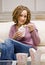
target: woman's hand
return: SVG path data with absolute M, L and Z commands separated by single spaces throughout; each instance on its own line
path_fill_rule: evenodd
M 4 42 L 4 40 L 0 39 L 0 42 Z
M 30 32 L 34 31 L 35 27 L 34 28 L 34 24 L 30 23 L 26 26 L 28 26 Z
M 22 38 L 22 35 L 23 33 L 19 31 L 18 31 L 14 34 L 13 39 Z

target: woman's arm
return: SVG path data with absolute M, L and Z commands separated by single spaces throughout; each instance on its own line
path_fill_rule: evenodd
M 16 40 L 20 40 L 24 37 L 22 37 L 22 32 L 18 31 L 17 32 L 14 25 L 13 25 L 10 30 L 9 33 L 9 38 L 11 38 Z
M 39 45 L 40 41 L 39 34 L 38 35 L 38 30 L 35 29 L 35 30 L 31 32 L 32 40 L 33 38 L 34 45 L 37 45 L 35 46 Z
M 28 26 L 29 30 L 31 34 L 32 40 L 33 38 L 34 45 L 37 45 L 35 46 L 39 45 L 40 41 L 40 37 L 39 36 L 38 31 L 33 23 L 29 23 Z

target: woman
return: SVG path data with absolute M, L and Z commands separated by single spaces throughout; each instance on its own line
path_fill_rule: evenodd
M 30 10 L 27 7 L 21 5 L 16 7 L 14 10 L 12 16 L 14 23 L 16 24 L 12 25 L 11 29 L 10 28 L 9 37 L 10 39 L 12 39 L 14 45 L 14 52 L 16 54 L 16 53 L 28 53 L 28 56 L 29 56 L 29 48 L 35 48 L 36 49 L 36 46 L 40 43 L 40 38 L 39 39 L 38 31 L 33 23 L 30 22 L 31 19 L 31 13 Z M 26 32 L 24 33 L 24 32 Z M 23 30 L 23 31 L 22 31 Z M 24 34 L 24 35 L 23 35 Z
M 12 25 L 10 30 L 9 33 L 9 38 L 4 41 L 4 43 L 0 44 L 1 45 L 3 46 L 1 46 L 2 52 L 1 50 L 2 55 L 1 53 L 1 59 L 4 60 L 16 60 L 16 53 L 28 53 L 28 57 L 30 54 L 29 53 L 29 49 L 32 48 L 36 49 L 36 46 L 40 43 L 40 39 L 38 33 L 38 31 L 33 23 L 30 22 L 31 18 L 31 13 L 29 9 L 27 7 L 20 5 L 21 6 L 17 6 L 14 10 L 12 14 L 13 22 L 14 20 L 14 25 Z

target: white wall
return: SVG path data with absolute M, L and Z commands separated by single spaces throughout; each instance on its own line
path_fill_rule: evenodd
M 29 7 L 31 11 L 34 11 L 30 14 L 32 14 L 32 18 L 31 16 L 32 20 L 36 20 L 34 19 L 38 20 L 42 19 L 40 20 L 45 20 L 45 0 L 0 0 L 0 21 L 11 21 L 12 19 L 12 12 L 10 11 L 13 11 L 16 6 L 20 5 L 24 5 Z M 40 12 L 39 13 L 39 11 L 40 11 Z
M 0 0 L 0 13 L 2 10 L 2 0 Z
M 45 11 L 45 0 L 36 0 L 36 10 L 39 11 Z
M 0 11 L 7 12 L 12 11 L 15 7 L 19 5 L 23 5 L 28 6 L 31 10 L 32 11 L 45 11 L 45 0 L 0 0 Z
M 23 5 L 28 6 L 32 11 L 36 10 L 34 8 L 34 1 L 36 0 L 2 0 L 2 6 L 3 12 L 7 11 L 5 12 L 10 11 L 12 11 L 15 7 L 19 5 Z

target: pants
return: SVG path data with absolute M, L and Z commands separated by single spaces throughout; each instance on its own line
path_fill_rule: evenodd
M 1 52 L 1 60 L 16 60 L 16 53 L 28 53 L 28 57 L 29 55 L 29 48 L 34 48 L 32 46 L 24 44 L 15 40 L 8 38 L 10 39 L 7 39 L 3 42 L 5 43 L 0 44 Z
M 6 47 L 8 46 L 4 43 L 0 43 L 0 53 L 1 51 L 0 60 L 0 65 L 12 65 L 12 61 L 7 62 L 7 60 L 11 59 L 7 56 L 10 54 L 6 54 L 10 51 L 7 49 L 10 49 Z

